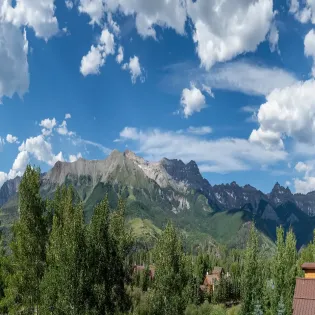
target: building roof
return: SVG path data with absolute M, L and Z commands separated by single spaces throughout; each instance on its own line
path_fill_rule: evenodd
M 301 266 L 303 270 L 315 270 L 315 263 L 305 263 Z
M 293 303 L 293 315 L 314 315 L 315 313 L 315 279 L 299 278 L 296 279 L 296 284 Z
M 212 274 L 208 275 L 210 274 L 206 275 L 204 282 L 204 285 L 211 285 L 217 282 L 219 279 L 218 275 L 214 274 Z

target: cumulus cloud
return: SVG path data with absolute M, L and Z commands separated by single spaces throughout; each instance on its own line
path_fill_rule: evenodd
M 202 109 L 206 107 L 206 99 L 202 92 L 192 84 L 190 89 L 186 88 L 182 91 L 181 101 L 180 101 L 183 108 L 183 112 L 185 117 L 187 118 L 196 112 L 200 112 Z
M 0 189 L 4 183 L 8 180 L 8 176 L 7 173 L 3 172 L 0 172 Z
M 56 128 L 57 133 L 64 136 L 66 135 L 71 136 L 75 135 L 76 134 L 72 131 L 69 131 L 67 127 L 67 124 L 66 120 L 63 120 L 61 124 Z
M 109 29 L 104 28 L 98 41 L 97 46 L 92 45 L 90 50 L 87 55 L 83 56 L 81 63 L 80 72 L 85 76 L 93 74 L 100 74 L 100 68 L 105 64 L 106 58 L 109 54 L 113 55 L 115 52 L 115 46 L 114 35 L 107 30 Z
M 53 128 L 56 126 L 57 122 L 55 118 L 49 119 L 48 117 L 40 122 L 39 126 L 43 127 L 42 132 L 42 133 L 44 136 L 48 136 L 52 134 Z
M 65 114 L 65 119 L 71 119 L 71 115 L 72 114 L 69 113 Z
M 125 63 L 123 66 L 124 71 L 125 70 L 129 70 L 131 76 L 131 80 L 133 84 L 135 84 L 137 80 L 137 78 L 140 78 L 140 81 L 144 83 L 145 79 L 143 75 L 141 66 L 139 60 L 140 59 L 136 56 L 132 57 L 130 57 L 129 63 Z
M 18 140 L 18 138 L 17 137 L 10 134 L 7 134 L 6 139 L 7 142 L 10 143 L 19 143 Z
M 43 38 L 47 40 L 58 32 L 58 22 L 55 16 L 55 9 L 54 0 L 16 0 L 15 6 L 11 0 L 3 0 L 0 9 L 0 14 L 3 21 L 10 23 L 17 27 L 26 26 L 31 27 L 34 31 L 36 36 Z
M 11 24 L 2 21 L 0 24 L 0 46 L 0 104 L 3 97 L 6 96 L 11 98 L 16 93 L 21 97 L 28 91 L 29 85 L 29 76 L 27 56 L 28 52 L 28 43 L 25 30 L 23 34 L 19 28 Z
M 307 193 L 315 190 L 315 161 L 313 160 L 309 160 L 304 162 L 298 162 L 295 166 L 295 170 L 299 173 L 303 173 L 302 178 L 294 178 L 294 183 L 295 189 L 297 193 Z
M 23 142 L 19 148 L 19 151 L 26 151 L 30 154 L 34 156 L 38 161 L 41 161 L 46 163 L 51 166 L 52 166 L 58 161 L 64 161 L 63 155 L 62 152 L 56 155 L 53 154 L 52 149 L 52 145 L 44 139 L 43 135 L 39 135 L 39 136 L 29 138 L 24 141 Z
M 201 169 L 205 172 L 212 172 L 223 173 L 250 169 L 256 165 L 269 164 L 286 159 L 287 153 L 280 149 L 269 150 L 258 144 L 251 143 L 247 140 L 243 139 L 226 138 L 215 140 L 208 140 L 191 135 L 183 134 L 171 131 L 162 131 L 158 129 L 143 131 L 130 127 L 126 127 L 121 131 L 120 136 L 123 141 L 131 141 L 135 146 L 135 150 L 143 155 L 150 160 L 158 160 L 164 157 L 177 158 L 188 162 L 193 159 L 200 164 Z
M 80 0 L 79 10 L 89 15 L 92 23 L 96 23 L 100 24 L 104 15 L 105 11 L 112 13 L 118 12 L 125 15 L 130 15 L 135 17 L 135 22 L 138 33 L 143 37 L 153 36 L 155 39 L 156 33 L 154 26 L 166 27 L 173 28 L 178 34 L 185 34 L 186 9 L 183 1 L 175 0 L 166 0 L 152 1 L 149 6 L 147 0 Z
M 69 155 L 69 162 L 71 162 L 71 163 L 76 161 L 80 158 L 82 158 L 82 154 L 79 152 L 78 154 L 74 155 Z
M 276 89 L 267 96 L 266 103 L 261 105 L 258 114 L 259 129 L 253 131 L 249 139 L 254 142 L 260 142 L 267 146 L 273 146 L 283 147 L 283 143 L 282 139 L 289 136 L 298 142 L 315 144 L 315 80 L 312 79 L 304 82 L 298 82 L 290 86 L 280 89 Z
M 304 50 L 305 54 L 307 57 L 311 57 L 313 59 L 312 76 L 315 77 L 315 30 L 313 29 L 305 36 L 304 45 Z
M 78 8 L 80 13 L 84 13 L 89 15 L 91 20 L 89 24 L 101 24 L 102 19 L 105 11 L 105 1 L 101 0 L 80 0 L 80 3 Z
M 12 179 L 16 177 L 17 176 L 22 176 L 22 175 L 24 172 L 28 163 L 29 163 L 29 155 L 27 151 L 23 151 L 19 152 L 8 175 L 8 179 Z
M 315 4 L 314 0 L 307 0 L 299 2 L 298 0 L 291 0 L 289 12 L 294 15 L 295 18 L 302 23 L 306 23 L 310 22 L 314 24 L 315 24 Z
M 121 45 L 118 49 L 118 53 L 116 57 L 116 59 L 117 63 L 121 64 L 122 60 L 123 62 L 124 56 L 124 51 L 122 46 Z
M 216 62 L 223 62 L 229 60 L 242 53 L 255 51 L 258 45 L 265 40 L 271 26 L 273 18 L 273 1 L 271 0 L 226 1 L 203 0 L 197 1 L 187 1 L 187 8 L 188 14 L 192 20 L 195 29 L 193 39 L 197 46 L 197 51 L 202 66 L 209 70 Z

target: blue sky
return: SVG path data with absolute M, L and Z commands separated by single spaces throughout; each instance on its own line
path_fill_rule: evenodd
M 130 149 L 149 160 L 158 160 L 164 157 L 181 159 L 187 162 L 195 159 L 203 174 L 212 184 L 236 181 L 243 186 L 248 183 L 268 193 L 276 181 L 294 191 L 306 193 L 315 189 L 315 0 L 296 1 L 246 0 L 232 2 L 215 0 L 152 0 L 45 0 L 2 0 L 0 6 L 0 186 L 6 180 L 22 174 L 27 163 L 40 165 L 43 171 L 49 170 L 57 160 L 73 161 L 80 157 L 88 159 L 103 159 L 114 149 L 123 150 Z

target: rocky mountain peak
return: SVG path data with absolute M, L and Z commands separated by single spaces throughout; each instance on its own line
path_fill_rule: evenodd
M 19 184 L 20 184 L 21 179 L 22 178 L 18 176 L 13 179 L 6 181 L 0 189 L 0 206 L 1 206 L 7 202 L 11 197 L 12 196 L 17 193 Z
M 278 205 L 289 201 L 294 202 L 294 197 L 289 188 L 288 187 L 286 188 L 282 186 L 281 186 L 277 181 L 269 195 L 270 201 L 276 205 Z

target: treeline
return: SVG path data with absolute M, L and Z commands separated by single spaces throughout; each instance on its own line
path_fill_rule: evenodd
M 170 223 L 165 228 L 152 250 L 139 250 L 133 240 L 132 234 L 125 226 L 125 204 L 120 200 L 116 209 L 112 211 L 106 198 L 96 206 L 90 223 L 85 224 L 82 204 L 74 202 L 74 193 L 71 188 L 58 187 L 53 200 L 43 200 L 40 195 L 40 171 L 28 166 L 19 186 L 19 221 L 14 224 L 12 231 L 12 239 L 8 247 L 2 243 L 0 250 L 0 314 L 21 314 L 96 315 L 111 314 L 158 315 L 170 314 L 189 315 L 198 314 L 221 315 L 260 315 L 265 314 L 288 315 L 292 314 L 292 302 L 296 276 L 301 275 L 300 265 L 306 261 L 315 261 L 315 246 L 312 242 L 298 254 L 296 250 L 296 241 L 293 231 L 286 233 L 279 227 L 277 233 L 276 252 L 273 256 L 261 252 L 256 229 L 252 223 L 246 250 L 236 250 L 218 249 L 210 246 L 199 248 L 198 254 L 184 252 L 182 234 Z M 201 288 L 206 274 L 216 266 L 224 267 L 226 274 L 216 284 L 213 292 Z M 141 264 L 141 268 L 134 267 Z

